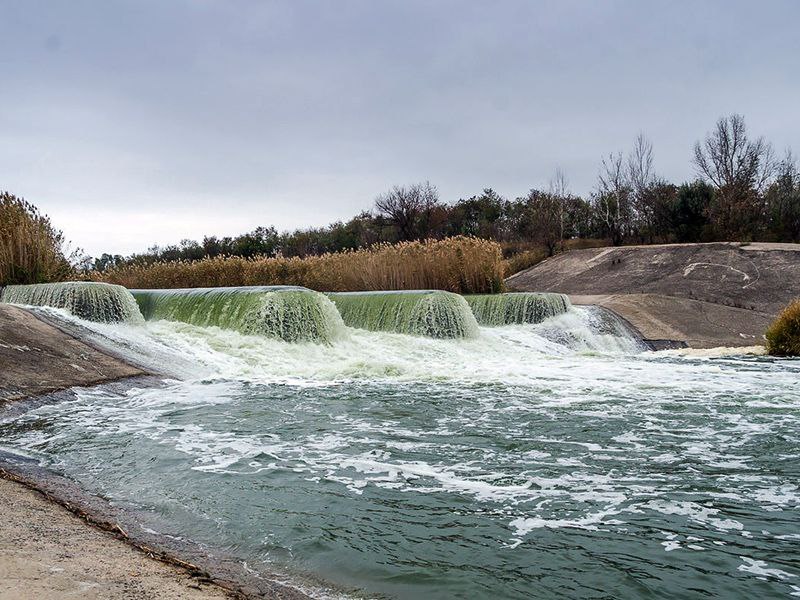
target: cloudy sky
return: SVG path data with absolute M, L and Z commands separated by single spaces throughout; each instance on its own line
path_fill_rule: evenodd
M 694 176 L 689 161 L 692 144 L 709 130 L 721 114 L 744 113 L 752 133 L 766 135 L 778 149 L 800 148 L 800 4 L 797 0 L 752 2 L 720 1 L 373 1 L 71 1 L 0 0 L 0 188 L 25 197 L 44 210 L 75 244 L 96 255 L 104 251 L 127 253 L 206 234 L 232 235 L 266 224 L 283 229 L 322 225 L 371 207 L 374 197 L 392 185 L 429 179 L 447 202 L 470 196 L 489 186 L 510 198 L 547 184 L 556 168 L 564 169 L 576 193 L 590 193 L 603 154 L 628 148 L 641 130 L 654 142 L 658 172 L 677 182 Z

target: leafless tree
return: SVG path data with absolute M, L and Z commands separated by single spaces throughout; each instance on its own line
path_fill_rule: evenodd
M 634 191 L 638 193 L 648 188 L 654 183 L 655 179 L 653 164 L 653 147 L 651 141 L 641 132 L 635 140 L 633 149 L 627 159 L 628 176 L 630 184 Z
M 552 210 L 554 210 L 558 225 L 558 245 L 561 245 L 565 236 L 565 230 L 568 204 L 571 197 L 568 180 L 563 170 L 559 166 L 555 172 L 549 183 L 549 195 L 552 202 Z M 554 248 L 549 250 L 551 255 L 554 253 Z
M 595 211 L 598 217 L 603 224 L 614 245 L 619 245 L 630 231 L 632 223 L 631 190 L 624 159 L 622 153 L 610 154 L 602 160 L 598 181 L 597 192 L 594 199 Z
M 434 214 L 439 206 L 438 191 L 428 181 L 408 186 L 395 186 L 386 193 L 376 197 L 375 206 L 378 216 L 396 229 L 398 238 L 402 240 L 410 240 L 431 235 L 431 228 Z
M 713 132 L 708 135 L 703 143 L 697 142 L 694 148 L 694 163 L 700 176 L 710 180 L 718 189 L 733 188 L 752 189 L 760 193 L 774 175 L 777 165 L 772 147 L 763 137 L 752 140 L 748 138 L 746 127 L 743 116 L 735 114 L 719 119 Z
M 772 147 L 762 136 L 752 140 L 748 137 L 744 119 L 741 115 L 734 114 L 718 120 L 715 128 L 702 143 L 695 143 L 693 160 L 699 175 L 713 184 L 716 189 L 710 212 L 710 217 L 719 236 L 731 239 L 751 239 L 757 235 L 765 217 L 765 208 L 762 201 L 762 192 L 775 176 L 777 165 Z

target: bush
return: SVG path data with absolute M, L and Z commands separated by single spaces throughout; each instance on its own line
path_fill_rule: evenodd
M 770 355 L 779 356 L 800 356 L 800 298 L 787 306 L 778 317 L 770 326 L 765 335 L 767 342 L 767 351 Z
M 501 291 L 503 284 L 503 267 L 500 247 L 496 242 L 460 236 L 448 239 L 379 244 L 369 248 L 300 258 L 269 257 L 210 257 L 194 261 L 181 260 L 143 265 L 122 265 L 94 275 L 94 279 L 133 288 L 164 288 L 272 285 L 297 285 L 320 291 L 439 289 L 459 293 L 491 293 Z
M 0 285 L 40 283 L 63 280 L 72 273 L 72 268 L 62 252 L 62 233 L 53 227 L 48 217 L 41 215 L 33 205 L 7 192 L 1 192 L 0 197 Z

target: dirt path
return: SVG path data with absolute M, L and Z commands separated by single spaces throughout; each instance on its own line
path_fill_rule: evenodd
M 89 525 L 62 507 L 49 501 L 40 494 L 18 483 L 0 478 L 0 514 L 4 515 L 0 533 L 0 600 L 125 599 L 191 600 L 222 599 L 233 597 L 219 587 L 193 579 L 185 570 L 151 559 L 110 534 Z

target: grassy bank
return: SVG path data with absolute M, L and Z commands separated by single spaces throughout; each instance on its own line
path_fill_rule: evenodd
M 129 288 L 169 288 L 256 285 L 298 285 L 322 291 L 400 290 L 405 289 L 438 289 L 461 293 L 493 293 L 502 289 L 503 271 L 501 248 L 496 242 L 460 236 L 455 238 L 376 245 L 366 249 L 299 258 L 267 257 L 246 258 L 238 257 L 218 257 L 189 261 L 160 262 L 149 265 L 125 265 L 94 276 L 96 280 L 124 285 Z

